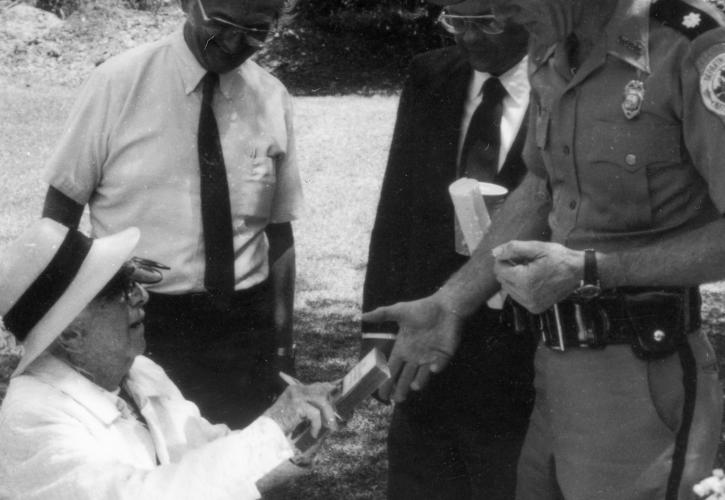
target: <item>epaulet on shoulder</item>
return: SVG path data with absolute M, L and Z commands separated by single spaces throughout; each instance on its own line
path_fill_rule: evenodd
M 725 0 L 653 0 L 650 11 L 652 18 L 677 31 L 691 40 L 713 29 L 725 26 Z

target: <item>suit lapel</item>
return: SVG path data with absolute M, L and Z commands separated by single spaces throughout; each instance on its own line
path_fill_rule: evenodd
M 471 76 L 472 70 L 467 61 L 456 48 L 454 62 L 438 74 L 433 86 L 432 96 L 433 100 L 432 105 L 438 108 L 436 114 L 441 118 L 437 126 L 439 130 L 435 148 L 436 154 L 435 168 L 439 170 L 440 175 L 453 178 L 456 176 L 458 147 L 460 139 L 463 108 Z

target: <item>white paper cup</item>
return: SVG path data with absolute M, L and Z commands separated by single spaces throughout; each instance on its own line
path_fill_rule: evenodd
M 508 193 L 508 189 L 503 186 L 497 184 L 485 182 L 479 182 L 479 190 L 484 199 L 488 210 L 491 215 L 502 205 Z

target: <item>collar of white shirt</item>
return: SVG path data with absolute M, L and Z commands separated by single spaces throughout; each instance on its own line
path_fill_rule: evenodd
M 529 97 L 530 87 L 527 75 L 528 55 L 522 59 L 522 60 L 499 77 L 500 82 L 506 90 L 509 96 L 519 105 L 527 105 Z M 480 102 L 482 97 L 481 92 L 483 85 L 487 79 L 492 76 L 488 73 L 474 70 L 472 80 L 469 87 L 467 99 Z
M 187 95 L 191 94 L 198 86 L 207 71 L 197 60 L 189 48 L 183 36 L 183 30 L 179 29 L 170 36 L 173 49 L 179 59 L 178 71 L 183 82 L 184 89 Z M 219 75 L 219 88 L 222 93 L 228 100 L 232 94 L 233 86 L 239 84 L 240 76 L 247 71 L 248 59 L 238 69 Z
M 529 103 L 530 86 L 528 78 L 528 57 L 524 57 L 520 62 L 503 74 L 499 78 L 508 95 L 504 97 L 501 127 L 501 140 L 498 165 L 499 169 L 503 166 L 520 128 L 523 124 L 524 117 Z M 464 105 L 458 149 L 457 162 L 460 162 L 461 150 L 470 121 L 475 110 L 481 102 L 482 98 L 481 92 L 484 82 L 492 76 L 488 73 L 474 71 L 471 80 Z
M 103 423 L 109 425 L 122 415 L 122 411 L 125 406 L 125 402 L 114 394 L 95 384 L 83 376 L 63 361 L 49 354 L 45 354 L 34 361 L 27 370 L 28 374 L 34 376 L 65 394 L 84 407 Z

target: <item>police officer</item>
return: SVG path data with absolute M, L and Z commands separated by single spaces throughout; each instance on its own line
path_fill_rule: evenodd
M 481 245 L 472 259 L 436 293 L 419 301 L 398 304 L 369 313 L 365 321 L 395 320 L 401 328 L 389 363 L 396 383 L 385 389 L 399 402 L 444 368 L 459 344 L 461 321 L 500 287 L 531 313 L 526 319 L 541 332 L 543 340 L 536 354 L 536 402 L 519 466 L 517 490 L 518 499 L 689 499 L 693 483 L 710 472 L 719 439 L 722 399 L 714 351 L 700 328 L 698 284 L 725 277 L 725 166 L 721 163 L 725 155 L 725 20 L 720 1 L 608 0 L 585 2 L 578 0 L 497 0 L 497 14 L 527 27 L 533 38 L 529 53 L 532 106 L 525 158 L 530 172 L 499 213 L 488 240 Z

